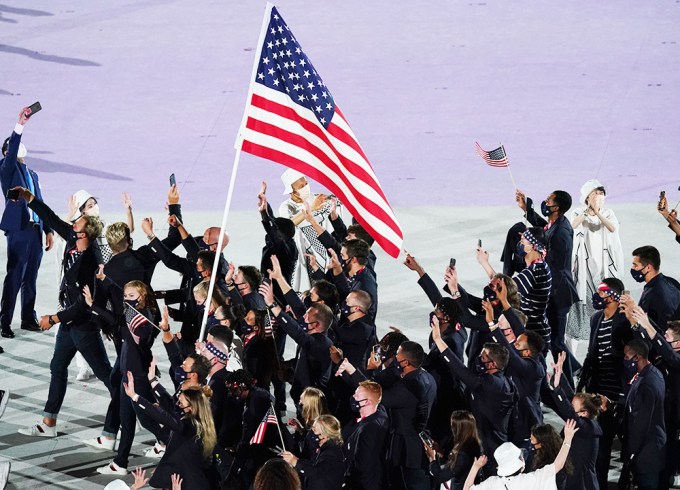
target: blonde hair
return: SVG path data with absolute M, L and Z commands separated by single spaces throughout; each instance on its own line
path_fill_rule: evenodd
M 207 301 L 210 280 L 207 279 L 202 281 L 193 288 L 193 293 L 201 298 L 205 301 Z M 223 301 L 220 301 L 219 293 L 217 293 L 218 288 L 215 287 L 212 300 L 210 304 L 209 310 L 213 311 L 217 309 Z
M 105 234 L 108 245 L 114 253 L 119 253 L 125 250 L 129 246 L 130 240 L 130 230 L 127 224 L 123 222 L 115 222 L 108 227 Z
M 324 414 L 316 418 L 314 422 L 319 428 L 321 430 L 322 434 L 327 436 L 328 440 L 339 446 L 343 444 L 343 439 L 341 431 L 341 425 L 338 419 L 332 415 L 328 414 Z
M 313 387 L 307 387 L 302 393 L 300 397 L 300 402 L 303 406 L 302 411 L 302 416 L 304 420 L 300 421 L 308 428 L 310 428 L 315 419 L 322 415 L 329 413 L 326 400 L 325 395 L 321 390 Z
M 130 288 L 136 290 L 140 296 L 137 310 L 146 308 L 150 309 L 154 311 L 157 310 L 157 305 L 149 288 L 144 282 L 137 280 L 133 280 L 125 284 L 123 290 Z
M 209 401 L 201 388 L 197 387 L 191 387 L 183 390 L 182 394 L 186 397 L 190 404 L 191 408 L 191 413 L 189 416 L 192 424 L 196 430 L 196 438 L 201 441 L 203 448 L 203 457 L 206 458 L 210 457 L 217 442 L 217 436 L 212 413 Z

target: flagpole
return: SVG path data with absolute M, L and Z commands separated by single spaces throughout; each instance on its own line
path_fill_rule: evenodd
M 285 450 L 286 449 L 279 422 L 279 418 L 276 415 L 276 411 L 274 407 L 273 402 L 272 403 L 270 399 L 270 405 L 272 409 L 277 421 L 276 425 L 279 433 L 282 445 L 281 448 Z
M 227 197 L 225 204 L 215 256 L 213 264 L 212 273 L 210 279 L 208 292 L 202 320 L 200 334 L 198 340 L 203 342 L 208 317 L 216 280 L 219 270 L 219 260 L 220 260 L 227 220 L 232 200 L 239 163 L 241 150 L 237 149 L 234 159 Z
M 507 157 L 507 152 L 506 154 L 503 144 L 499 145 L 503 148 L 503 154 L 504 154 L 507 161 L 507 163 L 506 168 L 507 168 L 513 185 L 515 190 L 519 189 L 518 188 L 518 187 L 515 180 L 510 168 L 509 161 Z
M 148 323 L 154 327 L 158 330 L 162 332 L 163 330 L 157 325 L 151 321 L 144 315 L 138 310 L 134 307 L 127 303 L 124 303 L 124 306 L 130 308 L 136 312 L 138 314 L 142 315 Z

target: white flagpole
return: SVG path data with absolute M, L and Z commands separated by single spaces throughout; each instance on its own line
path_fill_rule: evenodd
M 253 87 L 256 75 L 262 48 L 273 4 L 267 3 L 260 34 L 257 46 L 258 46 L 254 61 L 244 113 L 241 125 L 238 132 L 235 145 L 236 151 L 233 164 L 227 198 L 225 205 L 216 252 L 216 254 L 211 275 L 206 303 L 200 330 L 199 341 L 203 341 L 210 307 L 212 300 L 216 277 L 219 271 L 219 262 L 228 215 L 230 209 L 241 152 L 241 147 L 243 138 L 242 135 L 247 119 L 247 108 L 252 97 Z

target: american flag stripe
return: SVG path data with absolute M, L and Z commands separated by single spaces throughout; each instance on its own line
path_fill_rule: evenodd
M 478 142 L 476 144 L 476 150 L 479 155 L 483 158 L 488 165 L 495 167 L 509 167 L 509 162 L 503 146 L 501 146 L 489 152 L 482 149 Z
M 138 328 L 148 321 L 142 314 L 139 313 L 134 316 L 129 325 L 130 328 L 133 332 Z
M 382 197 L 382 190 L 368 183 L 351 173 L 357 165 L 349 171 L 341 165 L 336 150 L 350 148 L 343 143 L 332 141 L 335 151 L 318 135 L 321 131 L 318 126 L 310 125 L 310 131 L 305 128 L 306 117 L 301 117 L 297 110 L 288 113 L 296 114 L 289 119 L 276 112 L 280 105 L 273 101 L 264 105 L 272 110 L 263 110 L 253 109 L 247 121 L 244 133 L 243 151 L 272 160 L 297 170 L 324 185 L 336 195 L 357 219 L 364 218 L 363 226 L 390 255 L 398 256 L 403 236 L 390 207 Z M 269 91 L 271 96 L 277 98 L 281 95 L 262 86 L 259 91 Z M 256 103 L 261 103 L 261 97 Z
M 403 234 L 372 167 L 328 89 L 274 6 L 269 4 L 266 11 L 249 91 L 248 101 L 236 147 L 244 151 L 295 169 L 321 184 L 338 197 L 357 220 L 385 251 L 394 257 L 399 255 L 403 239 Z
M 278 425 L 278 420 L 272 408 L 270 407 L 267 412 L 267 413 L 262 421 L 259 425 L 256 431 L 250 441 L 250 444 L 260 444 L 263 442 L 266 431 L 266 429 L 269 424 L 273 424 Z
M 252 99 L 254 109 L 246 124 L 246 128 L 278 138 L 283 141 L 289 141 L 313 153 L 315 157 L 322 161 L 347 185 L 353 185 L 373 203 L 386 204 L 384 193 L 376 181 L 376 177 L 369 165 L 355 147 L 348 145 L 346 141 L 349 137 L 345 131 L 331 123 L 329 127 L 335 134 L 321 128 L 313 117 L 309 116 L 304 109 L 295 110 L 286 105 L 286 96 L 258 84 Z M 390 220 L 397 229 L 396 219 L 388 205 L 381 217 Z M 278 127 L 288 132 L 277 132 Z M 265 96 L 259 95 L 261 91 Z

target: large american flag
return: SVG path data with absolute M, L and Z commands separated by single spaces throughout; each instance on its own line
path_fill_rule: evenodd
M 270 406 L 265 416 L 250 441 L 250 444 L 260 444 L 263 442 L 266 430 L 269 424 L 273 424 L 278 425 L 278 421 L 275 414 L 274 409 Z
M 295 169 L 325 186 L 343 202 L 357 220 L 385 251 L 395 258 L 399 255 L 403 239 L 402 231 L 368 160 L 330 92 L 275 7 L 268 3 L 261 39 L 252 77 L 248 101 L 236 146 L 244 151 Z
M 488 165 L 496 167 L 509 167 L 509 162 L 506 153 L 502 145 L 495 149 L 488 152 L 482 149 L 479 143 L 475 143 L 477 152 L 485 161 Z

